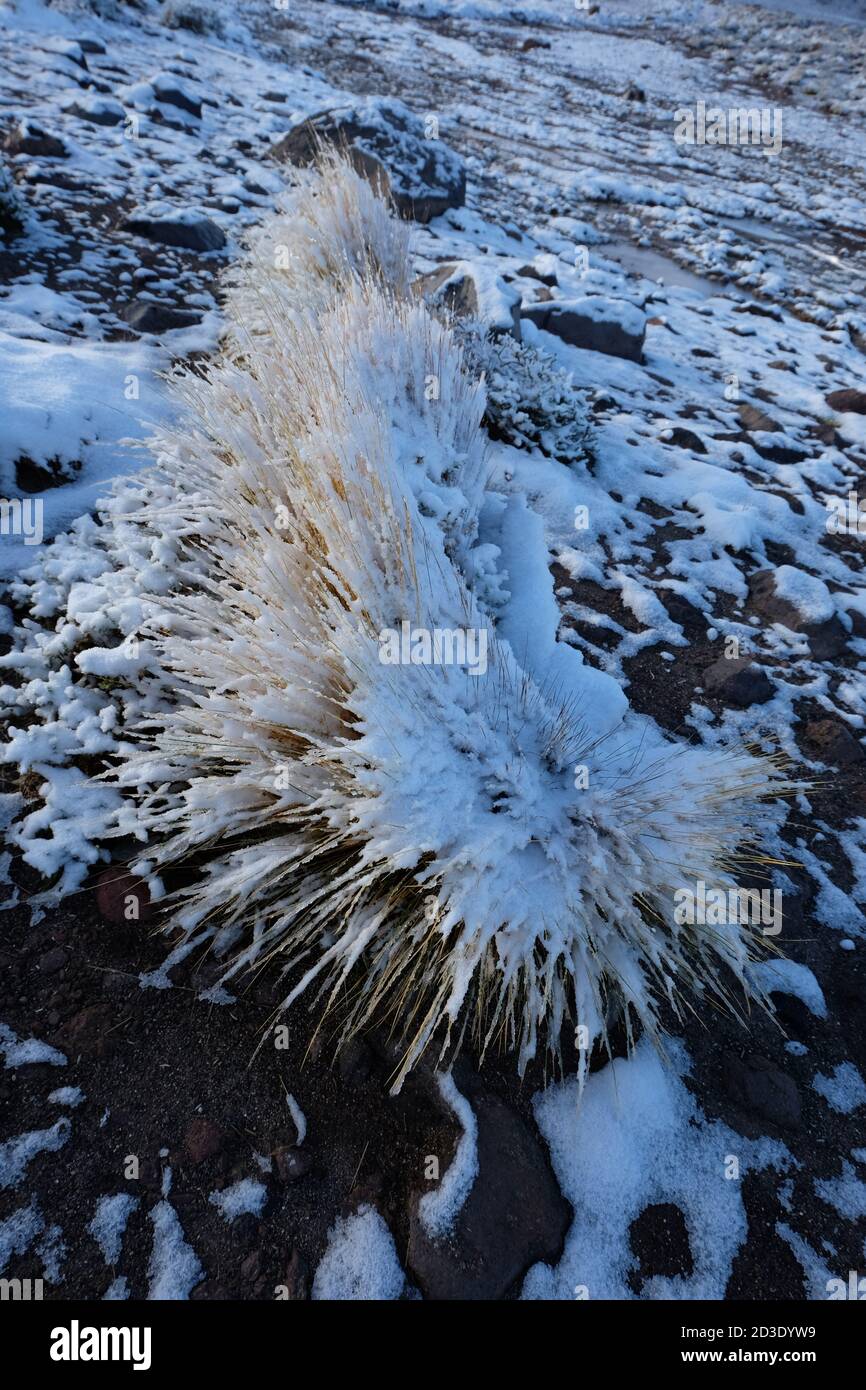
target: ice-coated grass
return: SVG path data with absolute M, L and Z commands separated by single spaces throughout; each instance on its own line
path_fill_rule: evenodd
M 583 1072 L 591 1039 L 604 1036 L 611 994 L 655 1031 L 660 996 L 677 1006 L 687 985 L 727 999 L 729 970 L 743 983 L 753 944 L 741 925 L 682 927 L 672 921 L 673 888 L 697 879 L 725 888 L 778 813 L 765 799 L 780 788 L 775 766 L 744 751 L 710 752 L 671 743 L 609 713 L 624 701 L 616 684 L 561 647 L 544 663 L 534 631 L 548 573 L 530 575 L 529 618 L 495 628 L 487 597 L 503 591 L 493 546 L 478 546 L 478 519 L 485 497 L 484 394 L 451 330 L 408 294 L 404 232 L 351 170 L 331 159 L 276 223 L 264 225 L 234 280 L 231 342 L 205 375 L 181 372 L 174 381 L 187 418 L 161 435 L 162 476 L 172 497 L 152 509 L 155 523 L 167 512 L 187 535 L 196 579 L 187 592 L 161 599 L 159 618 L 141 629 L 179 692 L 174 707 L 145 724 L 140 750 L 126 757 L 117 779 L 130 799 L 117 827 L 148 842 L 137 868 L 145 874 L 192 862 L 200 875 L 172 901 L 172 922 L 234 957 L 226 975 L 278 954 L 291 980 L 284 1008 L 313 985 L 343 1040 L 375 1018 L 390 1018 L 404 1047 L 396 1085 L 435 1037 L 443 1050 L 470 1029 L 479 1048 L 515 1048 L 522 1068 L 543 1039 L 557 1056 L 566 1024 L 577 1025 Z M 487 641 L 487 670 L 476 677 L 457 665 L 382 663 L 378 637 L 406 621 L 426 629 L 470 629 Z M 264 248 L 280 245 L 284 270 L 265 268 Z M 588 786 L 575 791 L 574 767 L 588 768 Z

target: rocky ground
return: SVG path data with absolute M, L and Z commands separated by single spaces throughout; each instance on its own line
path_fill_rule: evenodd
M 862 158 L 866 98 L 856 6 L 839 23 L 774 7 L 608 3 L 592 14 L 556 6 L 298 3 L 251 9 L 245 32 L 176 33 L 145 11 L 2 10 L 4 149 L 25 203 L 25 233 L 0 245 L 2 353 L 19 364 L 11 432 L 0 456 L 6 495 L 43 496 L 50 535 L 87 510 L 130 455 L 121 441 L 168 411 L 156 374 L 175 360 L 213 351 L 219 330 L 219 273 L 291 173 L 272 151 L 293 122 L 342 96 L 399 97 L 466 160 L 467 200 L 415 230 L 416 265 L 428 288 L 545 348 L 569 372 L 592 427 L 586 452 L 570 467 L 549 450 L 491 445 L 491 488 L 524 497 L 541 517 L 562 617 L 558 636 L 624 685 L 631 707 L 669 731 L 716 746 L 737 737 L 780 750 L 811 787 L 796 798 L 776 851 L 784 911 L 775 1018 L 696 1015 L 677 1024 L 666 1068 L 644 1043 L 631 1061 L 597 1058 L 580 1105 L 572 1076 L 551 1083 L 535 1068 L 518 1084 L 508 1057 L 454 1070 L 474 1120 L 449 1102 L 429 1069 L 391 1098 L 392 1047 L 376 1033 L 337 1062 L 302 1009 L 273 1048 L 255 1049 L 271 1022 L 276 982 L 264 974 L 224 1003 L 210 960 L 187 957 L 168 969 L 146 898 L 115 861 L 92 863 L 103 811 L 84 779 L 111 750 L 110 729 L 94 737 L 92 683 L 20 664 L 25 619 L 53 634 L 87 609 L 75 585 L 94 578 L 68 550 L 40 589 L 14 583 L 9 595 L 6 777 L 0 807 L 11 825 L 13 901 L 5 920 L 0 1040 L 5 1048 L 0 1254 L 6 1276 L 45 1276 L 47 1297 L 582 1297 L 819 1298 L 866 1261 L 866 965 L 866 801 L 863 534 L 827 527 L 833 500 L 862 492 L 866 450 L 866 234 Z M 673 112 L 697 102 L 783 111 L 783 150 L 675 145 Z M 432 1241 L 418 1217 L 419 1196 L 472 1165 L 478 1169 L 449 1240 Z M 611 309 L 592 347 L 576 304 L 588 296 Z M 68 891 L 31 912 L 43 867 Z M 4 573 L 11 577 L 34 554 L 4 535 Z M 48 409 L 23 399 L 51 374 L 59 385 Z M 123 920 L 125 892 L 141 900 L 141 921 Z M 123 392 L 130 373 L 140 378 L 145 404 Z M 46 803 L 53 817 L 22 822 Z

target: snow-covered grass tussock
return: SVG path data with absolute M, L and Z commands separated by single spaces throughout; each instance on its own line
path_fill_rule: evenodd
M 170 899 L 171 924 L 212 945 L 230 976 L 276 954 L 288 974 L 285 1007 L 313 988 L 343 1038 L 375 1018 L 390 1018 L 405 1049 L 395 1085 L 431 1042 L 458 1044 L 468 1027 L 477 1045 L 517 1048 L 523 1066 L 542 1041 L 556 1055 L 566 1023 L 603 1038 L 611 994 L 656 1031 L 659 997 L 676 1004 L 685 985 L 725 997 L 728 968 L 742 980 L 754 946 L 748 928 L 677 925 L 672 919 L 673 888 L 696 879 L 724 888 L 780 813 L 765 798 L 780 787 L 773 767 L 743 751 L 720 753 L 660 742 L 649 752 L 625 725 L 600 739 L 557 679 L 532 674 L 495 629 L 486 607 L 492 547 L 478 543 L 478 519 L 485 500 L 484 393 L 450 328 L 410 295 L 405 230 L 372 202 L 358 176 L 332 162 L 256 240 L 230 295 L 233 330 L 224 354 L 201 375 L 184 371 L 174 380 L 186 417 L 160 440 L 162 479 L 134 523 L 185 538 L 184 583 L 142 601 L 135 615 L 139 640 L 177 689 L 174 704 L 145 709 L 136 750 L 123 743 L 115 780 L 126 796 L 114 828 L 145 843 L 136 871 L 156 877 L 177 864 L 197 874 Z M 415 632 L 471 632 L 485 659 L 478 665 L 383 661 L 382 635 L 406 624 Z M 575 790 L 574 765 L 589 769 L 588 785 Z M 281 271 L 268 245 L 287 248 Z
M 320 311 L 332 304 L 340 293 L 358 280 L 378 284 L 400 299 L 406 295 L 411 275 L 408 224 L 391 215 L 385 201 L 332 150 L 322 149 L 315 172 L 295 171 L 301 188 L 282 196 L 278 213 L 253 230 L 247 237 L 247 257 L 238 271 L 228 273 L 227 309 L 239 333 L 273 328 L 263 317 L 263 306 L 273 294 L 279 297 L 284 314 L 301 310 Z

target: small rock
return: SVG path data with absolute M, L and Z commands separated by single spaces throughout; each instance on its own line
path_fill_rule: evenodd
M 680 426 L 676 426 L 663 431 L 659 437 L 662 442 L 674 445 L 698 454 L 707 454 L 707 448 L 703 441 L 695 432 Z
M 66 39 L 59 36 L 47 35 L 37 39 L 36 46 L 44 51 L 61 57 L 87 71 L 88 67 L 82 45 L 77 42 Z
M 135 235 L 166 245 L 205 253 L 222 249 L 226 243 L 225 235 L 213 221 L 204 214 L 179 211 L 175 214 L 170 213 L 156 216 L 144 216 L 134 215 L 124 220 L 122 229 Z
M 16 486 L 22 491 L 32 494 L 62 486 L 69 481 L 81 468 L 81 461 L 66 462 L 57 456 L 37 461 L 24 454 L 17 456 L 14 465 Z
M 866 414 L 866 391 L 859 390 L 854 388 L 846 388 L 831 392 L 826 397 L 827 404 L 834 410 L 840 413 L 849 413 Z
M 118 867 L 110 867 L 102 871 L 96 881 L 96 900 L 98 908 L 106 920 L 117 925 L 126 925 L 150 920 L 154 915 L 147 885 L 140 879 Z
M 102 96 L 82 96 L 63 108 L 66 112 L 94 124 L 109 126 L 116 126 L 126 119 L 126 111 L 118 101 Z
M 765 433 L 782 433 L 781 426 L 765 412 L 753 404 L 744 401 L 737 410 L 737 418 L 742 428 L 750 433 L 754 431 Z
M 810 1039 L 814 1026 L 814 1017 L 808 1007 L 797 997 L 781 991 L 772 991 L 769 996 L 774 1007 L 778 1018 L 787 1031 L 793 1034 L 796 1039 L 806 1041 Z
M 642 311 L 628 301 L 607 300 L 600 295 L 567 301 L 559 300 L 522 306 L 522 315 L 544 330 L 577 347 L 640 362 L 645 338 L 646 318 Z
M 774 572 L 770 569 L 753 573 L 748 579 L 751 606 L 768 621 L 779 623 L 795 633 L 799 633 L 807 638 L 812 656 L 819 660 L 830 660 L 841 655 L 847 648 L 848 633 L 837 614 L 818 622 L 809 621 L 795 604 L 776 593 Z
M 536 279 L 546 286 L 551 288 L 557 286 L 557 279 L 556 274 L 551 271 L 547 272 L 541 270 L 531 264 L 525 264 L 516 271 L 517 277 Z
M 230 1296 L 226 1288 L 215 1280 L 206 1280 L 193 1288 L 189 1296 L 191 1301 L 228 1301 Z
M 254 1284 L 259 1278 L 261 1273 L 262 1253 L 260 1249 L 255 1249 L 246 1256 L 241 1263 L 240 1268 L 240 1273 L 241 1277 L 246 1284 Z
M 764 703 L 772 698 L 775 692 L 774 685 L 762 668 L 754 665 L 746 658 L 729 658 L 721 657 L 703 672 L 702 683 L 706 692 L 717 696 L 726 704 L 743 708 L 756 704 Z
M 362 1084 L 369 1078 L 374 1062 L 374 1055 L 371 1048 L 363 1039 L 356 1037 L 351 1039 L 341 1051 L 339 1055 L 339 1072 L 342 1080 L 346 1085 L 357 1086 Z
M 213 1121 L 204 1115 L 196 1115 L 187 1127 L 183 1143 L 184 1152 L 190 1164 L 197 1165 L 219 1154 L 226 1145 L 227 1137 L 224 1131 Z
M 706 634 L 707 625 L 706 618 L 702 611 L 691 604 L 683 595 L 671 590 L 659 590 L 659 595 L 671 619 L 681 627 L 687 637 L 691 640 L 696 637 L 702 637 Z
M 259 1236 L 260 1224 L 256 1217 L 250 1212 L 245 1212 L 236 1217 L 231 1224 L 231 1238 L 234 1245 L 239 1249 L 247 1249 L 255 1243 Z
M 306 1175 L 313 1166 L 313 1159 L 308 1149 L 291 1146 L 281 1146 L 273 1151 L 270 1155 L 274 1163 L 278 1178 L 283 1182 L 289 1183 L 297 1181 Z
M 201 100 L 187 87 L 173 75 L 160 73 L 148 80 L 157 100 L 161 104 L 174 106 L 197 118 L 201 118 L 202 106 Z
M 856 638 L 866 638 L 866 616 L 856 608 L 852 607 L 846 610 L 851 622 L 851 635 Z
M 25 154 L 33 157 L 64 158 L 68 157 L 68 150 L 63 140 L 49 133 L 35 121 L 24 118 L 7 135 L 3 143 L 5 150 L 11 155 Z
M 728 1053 L 724 1061 L 724 1076 L 726 1088 L 734 1101 L 743 1108 L 774 1124 L 787 1128 L 798 1128 L 801 1120 L 801 1104 L 798 1089 L 793 1079 L 781 1071 L 767 1058 L 753 1054 L 742 1059 Z
M 864 762 L 864 751 L 861 745 L 844 724 L 834 719 L 823 719 L 810 722 L 803 726 L 802 739 L 810 758 L 842 768 L 849 768 Z
M 64 968 L 69 958 L 69 953 L 63 947 L 55 947 L 41 956 L 39 960 L 39 969 L 41 974 L 48 975 L 56 973 Z
M 117 1022 L 115 1013 L 108 1005 L 98 1004 L 83 1008 L 66 1021 L 60 1032 L 61 1048 L 73 1052 L 88 1052 L 101 1056 L 105 1050 L 105 1042 L 107 1031 Z
M 144 300 L 139 300 L 120 308 L 118 316 L 138 332 L 156 334 L 201 323 L 201 316 L 191 311 L 179 309 L 167 304 Z

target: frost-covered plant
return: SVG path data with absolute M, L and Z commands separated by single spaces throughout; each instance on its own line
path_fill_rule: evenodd
M 0 156 L 0 240 L 9 240 L 21 232 L 25 220 L 23 203 L 17 186 L 5 161 Z
M 654 1032 L 659 998 L 676 1005 L 686 985 L 724 998 L 727 969 L 743 980 L 753 946 L 743 927 L 677 924 L 671 911 L 675 887 L 696 880 L 731 889 L 744 849 L 779 818 L 765 796 L 778 789 L 775 769 L 745 751 L 723 754 L 664 742 L 648 753 L 625 726 L 599 741 L 556 681 L 533 675 L 494 630 L 468 579 L 482 493 L 481 389 L 466 367 L 452 330 L 365 268 L 372 252 L 381 267 L 389 247 L 351 245 L 344 224 L 323 229 L 326 246 L 346 245 L 311 288 L 296 267 L 315 255 L 309 225 L 345 202 L 334 197 L 280 223 L 291 253 L 282 286 L 253 256 L 234 296 L 235 345 L 202 376 L 182 372 L 175 383 L 187 409 L 184 424 L 162 437 L 163 470 L 199 556 L 204 582 L 161 604 L 165 615 L 147 631 L 182 693 L 174 709 L 145 723 L 140 751 L 125 758 L 117 777 L 131 798 L 117 827 L 148 842 L 135 871 L 154 875 L 179 862 L 200 872 L 171 899 L 171 923 L 228 958 L 226 976 L 278 955 L 291 979 L 284 1007 L 314 986 L 347 1037 L 378 1017 L 390 1018 L 405 1050 L 397 1084 L 430 1043 L 458 1042 L 468 1026 L 482 1051 L 491 1044 L 517 1047 L 523 1067 L 543 1037 L 555 1055 L 566 1021 L 604 1038 L 609 995 L 628 1003 Z M 415 632 L 472 631 L 486 643 L 486 671 L 472 675 L 464 665 L 383 661 L 382 637 L 405 623 Z M 424 391 L 431 374 L 448 383 L 433 403 Z M 586 789 L 575 794 L 574 764 L 589 770 Z
M 591 454 L 591 426 L 586 414 L 584 400 L 576 390 L 570 373 L 561 368 L 549 354 L 529 344 L 518 343 L 510 334 L 488 335 L 480 323 L 470 320 L 456 320 L 455 327 L 464 345 L 471 368 L 484 373 L 487 401 L 484 423 L 491 435 L 520 448 L 537 448 L 564 463 L 584 462 Z
M 329 306 L 342 291 L 359 279 L 387 286 L 396 297 L 405 295 L 410 279 L 409 224 L 392 216 L 385 202 L 359 174 L 333 150 L 323 150 L 314 173 L 299 172 L 300 192 L 293 190 L 282 197 L 278 213 L 250 232 L 247 244 L 247 259 L 238 272 L 228 274 L 227 309 L 241 333 L 263 325 L 263 307 L 272 293 L 280 296 L 283 313 L 289 305 L 296 311 L 317 312 Z

